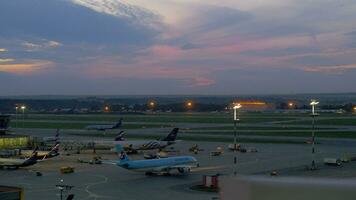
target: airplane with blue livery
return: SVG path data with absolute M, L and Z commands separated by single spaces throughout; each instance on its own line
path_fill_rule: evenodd
M 0 158 L 0 167 L 5 168 L 12 168 L 17 169 L 21 167 L 25 167 L 30 166 L 36 164 L 38 159 L 38 155 L 37 152 L 38 148 L 36 148 L 32 153 L 32 154 L 29 158 L 25 159 L 7 158 Z
M 114 164 L 125 169 L 140 172 L 144 172 L 149 175 L 160 173 L 169 174 L 173 171 L 177 170 L 176 171 L 182 174 L 188 174 L 192 168 L 195 168 L 199 166 L 198 162 L 195 157 L 189 156 L 176 156 L 165 158 L 161 158 L 145 160 L 130 160 L 124 151 L 120 144 L 116 146 L 116 151 L 121 152 L 119 160 Z
M 104 131 L 113 129 L 117 129 L 121 128 L 122 124 L 122 119 L 120 119 L 117 123 L 113 124 L 104 124 L 90 125 L 86 126 L 85 129 L 90 130 Z

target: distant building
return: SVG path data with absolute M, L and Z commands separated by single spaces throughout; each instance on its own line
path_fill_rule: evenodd
M 240 100 L 242 101 L 237 101 L 233 102 L 232 107 L 236 104 L 241 104 L 244 111 L 259 111 L 274 110 L 275 108 L 276 107 L 272 104 L 267 103 L 263 101 L 253 100 Z

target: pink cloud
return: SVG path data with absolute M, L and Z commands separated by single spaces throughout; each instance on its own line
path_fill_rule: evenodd
M 0 64 L 0 72 L 4 72 L 16 74 L 22 74 L 20 75 L 29 74 L 40 72 L 47 69 L 53 65 L 53 62 L 44 60 L 29 60 L 24 63 L 14 63 Z
M 205 77 L 196 77 L 191 80 L 188 81 L 194 86 L 208 86 L 213 85 L 217 82 L 215 80 Z

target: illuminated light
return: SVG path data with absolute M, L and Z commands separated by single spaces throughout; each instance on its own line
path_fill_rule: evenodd
M 193 102 L 191 101 L 187 101 L 186 103 L 186 107 L 189 109 L 191 109 L 193 106 Z
M 315 112 L 315 106 L 319 104 L 319 102 L 313 99 L 312 99 L 310 103 L 310 104 L 312 107 L 312 113 L 314 116 Z
M 22 105 L 21 108 L 23 110 L 27 109 L 26 108 L 26 106 Z
M 153 100 L 149 100 L 151 101 L 148 101 L 147 105 L 149 108 L 150 109 L 154 109 L 156 106 L 156 102 Z
M 315 100 L 311 100 L 310 105 L 314 106 L 319 104 L 320 103 Z
M 354 112 L 356 112 L 356 106 L 353 107 Z
M 235 103 L 233 107 L 234 111 L 234 119 L 235 121 L 239 120 L 237 117 L 237 110 L 241 108 L 243 106 L 239 103 L 236 104 Z
M 110 107 L 109 106 L 105 106 L 104 109 L 105 112 L 109 112 L 110 111 Z
M 288 105 L 291 107 L 294 106 L 294 105 L 291 101 Z

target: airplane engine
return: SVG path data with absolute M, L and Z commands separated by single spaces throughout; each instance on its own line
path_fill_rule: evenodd
M 186 174 L 190 172 L 190 168 L 177 168 L 178 172 L 182 174 Z

